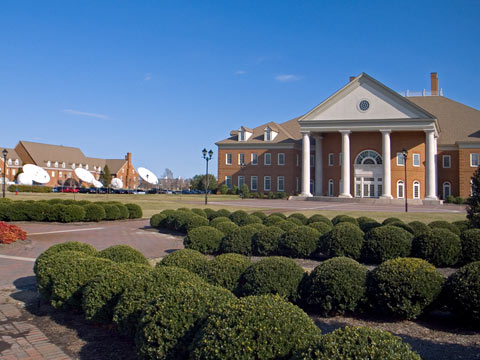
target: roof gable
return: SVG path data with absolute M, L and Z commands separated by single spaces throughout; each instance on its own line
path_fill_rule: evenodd
M 434 116 L 366 74 L 362 73 L 315 108 L 300 118 L 300 122 L 307 122 L 310 120 L 318 121 L 351 120 L 371 120 L 394 119 L 426 119 L 435 120 Z M 368 109 L 361 109 L 360 102 L 366 100 L 368 103 Z

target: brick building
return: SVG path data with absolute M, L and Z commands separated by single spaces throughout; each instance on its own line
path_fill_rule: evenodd
M 106 164 L 108 167 L 113 178 L 117 177 L 122 180 L 125 188 L 137 188 L 139 181 L 138 175 L 132 164 L 131 157 L 131 153 L 127 153 L 124 159 L 103 159 L 86 157 L 79 148 L 59 145 L 46 144 L 24 141 L 20 141 L 14 149 L 8 149 L 6 168 L 6 172 L 7 182 L 13 182 L 20 169 L 26 164 L 34 164 L 44 169 L 50 175 L 50 182 L 44 185 L 50 186 L 69 185 L 81 186 L 81 182 L 74 173 L 75 168 L 82 168 L 91 172 L 97 181 Z M 3 179 L 3 156 L 0 160 L 0 169 Z
M 243 126 L 230 133 L 230 137 L 216 143 L 218 147 L 218 182 L 229 186 L 247 184 L 251 191 L 268 192 L 282 191 L 303 196 L 318 196 L 396 199 L 405 197 L 422 200 L 432 200 L 445 199 L 448 195 L 468 197 L 470 193 L 470 178 L 479 165 L 480 143 L 480 111 L 444 97 L 438 86 L 437 73 L 431 73 L 431 90 L 418 94 L 406 93 L 404 97 L 363 72 L 306 114 L 283 123 L 270 122 L 251 129 Z M 406 165 L 402 153 L 403 148 L 408 151 Z M 408 173 L 405 180 L 405 165 Z

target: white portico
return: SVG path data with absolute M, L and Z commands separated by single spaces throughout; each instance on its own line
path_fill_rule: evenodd
M 439 130 L 436 118 L 410 101 L 369 76 L 363 73 L 298 120 L 302 134 L 302 182 L 301 196 L 308 197 L 313 195 L 310 191 L 311 169 L 314 169 L 315 196 L 332 195 L 331 186 L 337 186 L 336 196 L 344 198 L 359 197 L 373 197 L 387 199 L 392 199 L 392 187 L 395 186 L 395 197 L 404 196 L 397 188 L 404 181 L 410 195 L 414 198 L 429 200 L 437 200 L 436 179 L 436 140 Z M 411 178 L 404 179 L 402 165 L 396 154 L 403 148 L 409 151 L 408 167 L 412 165 Z M 314 155 L 314 167 L 310 163 L 311 151 Z M 314 138 L 314 149 L 310 144 Z

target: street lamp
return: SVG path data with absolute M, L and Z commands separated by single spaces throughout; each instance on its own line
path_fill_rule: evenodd
M 4 168 L 3 171 L 3 182 L 2 193 L 4 199 L 6 196 L 5 191 L 6 193 L 6 158 L 8 153 L 7 149 L 3 149 L 2 153 L 3 155 Z
M 408 212 L 408 208 L 407 191 L 408 188 L 407 183 L 407 160 L 408 152 L 404 147 L 402 150 L 402 153 L 404 161 L 404 167 L 405 177 L 404 188 L 405 206 L 405 212 Z
M 207 205 L 208 201 L 208 187 L 209 183 L 208 172 L 208 162 L 212 159 L 213 153 L 213 151 L 211 150 L 207 152 L 206 148 L 205 147 L 202 151 L 203 157 L 205 159 L 206 163 L 206 171 L 205 190 L 205 205 Z

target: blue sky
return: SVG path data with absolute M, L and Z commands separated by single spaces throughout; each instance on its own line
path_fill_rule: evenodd
M 283 122 L 306 112 L 345 84 L 350 76 L 365 72 L 397 91 L 430 89 L 430 72 L 437 71 L 444 95 L 480 110 L 479 80 L 480 48 L 479 1 L 214 1 L 11 1 L 0 3 L 0 146 L 14 147 L 19 139 L 80 147 L 88 157 L 122 158 L 127 151 L 133 152 L 134 165 L 148 167 L 159 176 L 169 167 L 176 176 L 189 177 L 205 171 L 201 151 L 204 147 L 218 152 L 214 143 L 242 125 L 253 127 L 269 121 Z M 212 161 L 212 173 L 216 174 L 216 161 Z

